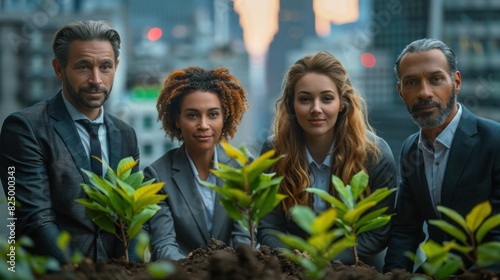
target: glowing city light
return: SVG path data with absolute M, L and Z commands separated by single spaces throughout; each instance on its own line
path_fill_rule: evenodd
M 370 53 L 363 53 L 361 56 L 361 61 L 362 65 L 366 67 L 367 68 L 373 68 L 376 64 L 376 59 L 374 55 Z
M 161 38 L 162 34 L 162 30 L 160 28 L 154 27 L 156 28 L 151 28 L 148 32 L 147 36 L 150 41 L 156 41 Z
M 330 25 L 331 23 L 338 24 L 343 24 L 357 21 L 359 18 L 359 5 L 358 0 L 313 0 L 313 8 L 315 15 L 315 25 L 316 33 L 320 36 L 326 36 L 330 34 L 331 29 Z
M 279 10 L 279 0 L 234 0 L 234 9 L 239 14 L 240 20 L 241 27 L 242 25 L 244 42 L 247 52 L 251 55 L 254 60 L 261 60 L 267 51 L 275 35 L 278 31 L 279 19 L 278 20 Z

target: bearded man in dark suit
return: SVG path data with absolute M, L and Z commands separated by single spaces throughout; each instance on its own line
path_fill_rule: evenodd
M 33 254 L 53 256 L 62 264 L 70 262 L 68 255 L 63 253 L 56 243 L 57 238 L 62 230 L 71 233 L 71 249 L 80 251 L 85 256 L 95 260 L 124 256 L 123 245 L 115 236 L 98 228 L 87 215 L 84 206 L 74 200 L 86 197 L 80 183 L 89 183 L 88 177 L 80 169 L 91 170 L 105 175 L 106 167 L 97 166 L 91 157 L 96 142 L 100 152 L 99 157 L 115 169 L 120 159 L 131 156 L 138 160 L 139 153 L 135 131 L 127 124 L 104 111 L 103 105 L 110 95 L 117 67 L 121 40 L 119 34 L 106 21 L 75 21 L 61 27 L 56 33 L 53 40 L 53 49 L 55 57 L 52 62 L 55 73 L 62 84 L 62 89 L 51 98 L 40 102 L 30 107 L 10 115 L 3 123 L 0 138 L 0 176 L 7 197 L 7 187 L 12 178 L 6 170 L 15 170 L 15 201 L 20 204 L 15 210 L 17 236 L 27 235 L 34 240 Z M 86 127 L 86 123 L 91 123 L 97 126 L 94 136 Z

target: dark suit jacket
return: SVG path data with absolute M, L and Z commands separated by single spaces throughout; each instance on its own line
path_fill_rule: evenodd
M 441 197 L 442 205 L 455 210 L 464 217 L 476 205 L 487 200 L 491 201 L 494 213 L 500 213 L 500 124 L 486 119 L 478 118 L 462 105 L 462 115 L 453 139 L 443 181 Z M 404 255 L 408 251 L 415 253 L 418 246 L 425 238 L 422 228 L 423 222 L 432 219 L 441 219 L 432 203 L 425 175 L 423 156 L 418 146 L 418 139 L 419 133 L 415 133 L 406 139 L 402 148 L 400 157 L 401 179 L 396 209 L 396 215 L 393 219 L 390 242 L 386 257 L 384 270 L 388 271 L 397 268 L 405 269 L 409 272 L 413 272 L 413 262 Z M 453 239 L 437 227 L 429 225 L 429 238 L 439 243 Z M 492 231 L 490 237 L 500 238 L 500 228 Z
M 90 163 L 75 125 L 66 109 L 61 91 L 53 97 L 21 111 L 11 114 L 4 122 L 0 137 L 0 174 L 7 197 L 8 175 L 5 171 L 11 166 L 15 168 L 15 199 L 20 205 L 15 212 L 17 218 L 16 227 L 18 236 L 27 233 L 35 242 L 34 254 L 51 255 L 64 264 L 68 259 L 56 245 L 56 238 L 63 229 L 71 234 L 71 246 L 90 258 L 97 259 L 106 259 L 110 257 L 118 257 L 123 255 L 122 244 L 115 243 L 115 236 L 97 229 L 96 225 L 88 218 L 84 206 L 74 200 L 86 197 L 80 183 L 89 183 L 87 176 L 80 169 L 91 170 Z M 115 169 L 119 160 L 128 156 L 139 157 L 136 135 L 131 127 L 109 114 L 104 114 L 104 121 L 107 131 L 110 166 Z
M 303 230 L 292 220 L 287 217 L 280 204 L 261 220 L 257 231 L 258 242 L 271 248 L 288 248 L 272 232 L 277 231 L 298 236 L 302 238 L 307 238 L 308 234 Z M 381 153 L 377 163 L 373 163 L 367 166 L 367 170 L 369 177 L 369 185 L 373 193 L 376 189 L 386 187 L 391 188 L 395 188 L 397 183 L 397 173 L 395 161 L 392 153 L 386 141 L 379 137 L 375 136 Z M 368 259 L 372 256 L 384 250 L 387 246 L 390 224 L 362 234 L 358 238 L 357 248 L 360 259 L 365 262 L 374 261 Z M 354 260 L 353 250 L 348 249 L 335 258 L 350 265 Z M 394 207 L 395 195 L 391 195 L 379 204 L 376 208 L 388 207 L 387 213 L 392 213 Z M 269 137 L 266 141 L 263 146 L 261 154 L 273 148 L 273 137 Z M 375 137 L 371 133 L 369 137 Z M 373 162 L 369 159 L 368 162 Z
M 203 203 L 195 183 L 195 176 L 189 164 L 184 145 L 181 147 L 171 150 L 145 169 L 144 173 L 147 178 L 154 178 L 160 182 L 166 182 L 161 192 L 168 195 L 167 199 L 159 203 L 161 208 L 148 222 L 145 228 L 149 228 L 151 247 L 151 257 L 152 261 L 161 259 L 174 260 L 185 258 L 192 251 L 202 246 L 206 246 L 211 238 L 222 241 L 229 246 L 236 248 L 242 244 L 251 244 L 249 231 L 245 229 L 227 215 L 225 210 L 218 201 L 215 202 L 214 217 L 211 234 L 208 230 L 204 214 Z M 238 164 L 227 156 L 222 146 L 218 145 L 217 150 L 218 162 L 239 168 Z M 217 185 L 222 186 L 224 181 L 217 179 Z

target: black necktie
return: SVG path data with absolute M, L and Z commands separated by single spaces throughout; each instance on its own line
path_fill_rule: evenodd
M 102 163 L 91 156 L 95 156 L 102 160 L 101 149 L 101 145 L 99 139 L 98 131 L 101 124 L 99 123 L 92 123 L 85 120 L 78 120 L 76 121 L 83 125 L 89 134 L 90 144 L 90 160 L 91 164 L 92 172 L 99 176 L 102 176 Z

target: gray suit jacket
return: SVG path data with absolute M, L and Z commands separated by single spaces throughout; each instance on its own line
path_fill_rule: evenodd
M 56 245 L 56 239 L 62 229 L 71 233 L 71 247 L 78 250 L 86 256 L 95 259 L 106 259 L 110 257 L 118 257 L 123 255 L 122 244 L 118 242 L 114 236 L 98 229 L 94 223 L 89 219 L 83 206 L 74 199 L 87 197 L 80 184 L 90 182 L 80 169 L 91 170 L 89 158 L 85 151 L 75 125 L 65 107 L 61 91 L 55 96 L 9 116 L 3 124 L 0 139 L 0 175 L 6 196 L 8 196 L 8 175 L 5 171 L 10 167 L 15 167 L 15 199 L 20 205 L 15 209 L 17 237 L 27 233 L 35 242 L 34 253 L 40 255 L 51 255 L 64 264 L 69 259 Z M 139 157 L 136 135 L 131 127 L 109 114 L 104 114 L 104 120 L 107 130 L 110 166 L 115 169 L 119 160 L 128 156 Z
M 488 200 L 492 202 L 493 213 L 500 213 L 500 124 L 490 120 L 478 118 L 462 105 L 462 115 L 453 139 L 443 181 L 441 197 L 442 197 L 441 205 L 453 209 L 464 217 L 475 205 Z M 388 271 L 397 268 L 412 272 L 414 263 L 404 255 L 407 251 L 415 253 L 418 246 L 425 238 L 422 228 L 423 222 L 432 219 L 441 219 L 446 217 L 439 216 L 432 203 L 425 174 L 423 156 L 418 146 L 418 132 L 407 138 L 403 145 L 400 158 L 401 174 L 401 179 L 396 209 L 396 214 L 393 218 L 390 243 L 386 256 L 384 270 Z M 429 225 L 429 238 L 439 243 L 453 239 L 437 227 Z M 500 227 L 492 231 L 488 239 L 500 240 Z
M 310 236 L 303 230 L 292 220 L 287 217 L 280 204 L 262 219 L 258 228 L 258 242 L 271 248 L 288 248 L 272 232 L 277 231 L 298 236 L 302 238 L 306 238 Z M 378 162 L 367 166 L 367 170 L 369 177 L 369 185 L 373 193 L 377 189 L 382 187 L 395 188 L 397 183 L 397 173 L 395 161 L 389 146 L 385 140 L 370 133 L 370 137 L 375 137 L 381 152 Z M 360 259 L 365 263 L 377 261 L 370 258 L 385 249 L 387 245 L 390 225 L 387 225 L 368 232 L 363 233 L 358 237 L 357 244 L 357 249 Z M 354 260 L 353 250 L 349 249 L 343 252 L 335 258 L 346 264 L 352 264 Z M 394 207 L 395 195 L 391 195 L 379 204 L 376 208 L 388 207 L 387 213 L 392 213 Z M 261 154 L 269 150 L 273 147 L 273 137 L 269 137 L 264 144 L 262 149 Z
M 242 227 L 235 221 L 228 217 L 225 210 L 219 202 L 215 202 L 214 217 L 211 234 L 207 229 L 202 200 L 195 183 L 195 178 L 186 155 L 185 146 L 181 147 L 171 150 L 145 169 L 144 173 L 147 178 L 154 178 L 160 182 L 166 182 L 161 192 L 168 195 L 167 199 L 159 203 L 161 208 L 148 222 L 145 228 L 149 228 L 152 250 L 151 257 L 153 261 L 161 259 L 176 260 L 184 258 L 192 251 L 202 246 L 206 246 L 212 237 L 236 248 L 242 244 L 251 244 L 249 232 Z M 236 162 L 226 155 L 223 148 L 219 145 L 217 149 L 218 162 L 235 167 L 239 167 Z M 223 181 L 217 178 L 217 185 L 222 186 Z

